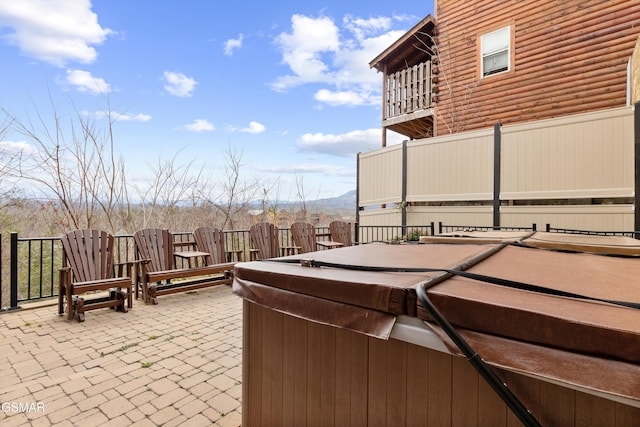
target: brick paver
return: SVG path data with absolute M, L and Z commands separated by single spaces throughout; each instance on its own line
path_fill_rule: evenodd
M 0 314 L 0 426 L 73 425 L 107 425 L 130 426 L 180 425 L 237 427 L 241 424 L 242 301 L 232 294 L 228 285 L 161 297 L 157 306 L 148 306 L 135 301 L 133 309 L 124 314 L 107 309 L 87 312 L 85 323 L 71 322 L 57 315 L 57 306 L 26 308 Z

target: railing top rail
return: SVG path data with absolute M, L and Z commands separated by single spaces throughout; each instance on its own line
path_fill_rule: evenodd
M 607 231 L 585 230 L 575 229 L 561 228 L 551 227 L 550 224 L 546 224 L 546 232 L 554 232 L 570 234 L 592 235 L 601 236 L 615 236 L 636 237 L 636 236 L 640 237 L 640 231 Z

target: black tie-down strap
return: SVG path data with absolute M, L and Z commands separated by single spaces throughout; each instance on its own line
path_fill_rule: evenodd
M 301 265 L 311 267 L 320 267 L 337 268 L 350 270 L 374 272 L 396 272 L 415 273 L 440 272 L 467 278 L 474 280 L 501 286 L 543 294 L 611 304 L 636 309 L 640 309 L 640 303 L 600 298 L 560 290 L 528 283 L 474 273 L 462 270 L 456 269 L 421 267 L 398 267 L 368 266 L 334 263 L 307 259 L 295 260 L 285 260 L 273 259 L 269 261 L 274 261 L 292 263 L 301 263 Z
M 431 302 L 428 297 L 423 282 L 416 287 L 416 291 L 418 299 L 422 305 L 436 322 L 462 352 L 474 368 L 485 380 L 518 418 L 526 427 L 537 427 L 541 425 L 537 420 L 518 398 L 498 376 L 495 372 L 478 354 L 455 329 Z

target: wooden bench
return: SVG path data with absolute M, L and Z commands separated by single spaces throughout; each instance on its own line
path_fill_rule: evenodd
M 206 287 L 224 284 L 230 284 L 232 280 L 232 271 L 235 263 L 229 262 L 179 269 L 175 268 L 174 236 L 167 230 L 152 228 L 139 230 L 134 235 L 134 239 L 141 266 L 136 283 L 136 298 L 142 290 L 142 300 L 147 304 L 158 304 L 157 297 L 167 294 L 190 291 Z M 199 256 L 208 256 L 208 252 L 200 251 Z

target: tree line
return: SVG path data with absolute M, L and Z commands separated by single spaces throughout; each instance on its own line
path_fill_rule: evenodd
M 224 229 L 243 229 L 258 220 L 276 220 L 282 217 L 282 208 L 278 207 L 279 186 L 277 182 L 265 186 L 265 180 L 255 176 L 246 176 L 243 172 L 242 152 L 230 145 L 224 152 L 224 167 L 212 173 L 195 165 L 195 161 L 179 162 L 177 153 L 168 158 L 158 157 L 150 167 L 150 179 L 144 183 L 131 181 L 128 176 L 126 161 L 116 150 L 114 126 L 118 118 L 109 106 L 101 120 L 90 114 L 76 110 L 73 116 L 63 119 L 51 101 L 52 112 L 44 116 L 37 112 L 34 118 L 20 119 L 5 108 L 0 108 L 0 142 L 17 139 L 27 144 L 0 144 L 0 232 L 15 231 L 27 236 L 56 236 L 74 229 L 97 228 L 116 234 L 130 234 L 139 228 L 156 227 L 186 232 L 204 224 Z M 305 201 L 306 197 L 302 178 L 296 177 L 298 206 L 288 205 L 289 217 L 298 220 L 310 220 Z M 257 199 L 260 207 L 256 215 L 255 203 Z

